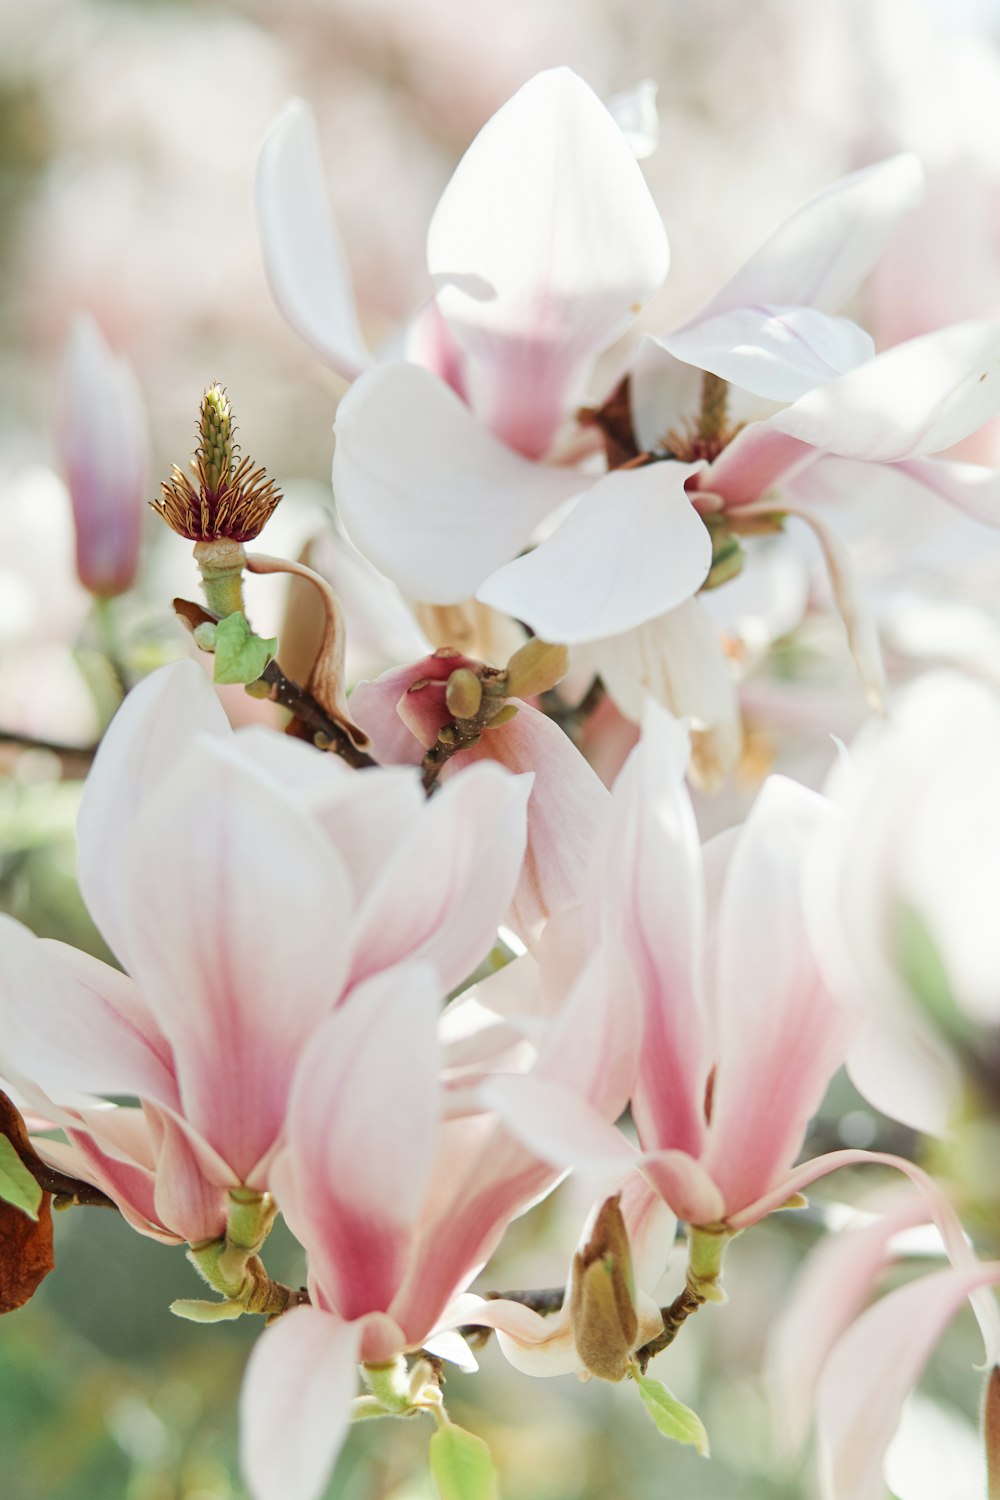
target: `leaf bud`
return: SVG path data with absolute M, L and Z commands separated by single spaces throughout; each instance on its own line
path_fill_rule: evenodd
M 481 708 L 483 694 L 481 682 L 476 673 L 468 668 L 463 667 L 456 670 L 448 677 L 445 696 L 447 708 L 454 719 L 473 719 Z
M 567 646 L 547 643 L 536 637 L 530 640 L 513 655 L 507 665 L 507 691 L 509 695 L 524 698 L 534 697 L 551 689 L 565 676 L 569 668 L 569 655 Z

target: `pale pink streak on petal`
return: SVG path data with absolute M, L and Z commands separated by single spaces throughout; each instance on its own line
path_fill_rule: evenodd
M 506 443 L 534 458 L 547 452 L 575 386 L 593 357 L 623 332 L 666 275 L 670 256 L 663 225 L 627 142 L 598 97 L 570 70 L 560 67 L 535 76 L 486 124 L 463 158 L 437 206 L 428 235 L 428 265 L 437 286 L 442 314 L 467 357 L 466 379 L 471 405 Z
M 151 674 L 129 692 L 104 736 L 86 781 L 77 821 L 77 876 L 83 898 L 103 937 L 124 967 L 131 971 L 127 923 L 122 920 L 121 908 L 124 886 L 121 863 L 123 845 L 130 833 L 135 816 L 198 731 L 228 740 L 232 733 L 222 707 L 200 668 L 192 661 L 178 661 Z
M 0 914 L 0 1052 L 5 1072 L 30 1078 L 61 1104 L 80 1095 L 133 1094 L 172 1104 L 178 1098 L 170 1051 L 131 981 L 119 971 L 65 945 L 39 940 L 26 927 Z
M 290 326 L 324 362 L 347 379 L 353 379 L 371 364 L 372 357 L 360 332 L 345 254 L 329 203 L 315 121 L 310 108 L 299 98 L 288 101 L 272 126 L 259 155 L 256 179 L 257 217 L 265 267 L 273 298 Z
M 655 340 L 673 356 L 721 378 L 753 394 L 772 401 L 794 401 L 815 386 L 851 370 L 873 356 L 876 350 L 869 334 L 847 319 L 834 317 L 807 307 L 755 304 L 703 319 Z
M 372 740 L 374 758 L 382 765 L 419 765 L 424 753 L 425 747 L 400 715 L 399 705 L 412 683 L 421 679 L 425 662 L 391 668 L 374 680 L 359 682 L 353 690 L 350 699 L 352 714 Z
M 338 511 L 354 544 L 380 570 L 412 598 L 438 604 L 460 603 L 471 597 L 488 575 L 517 555 L 540 522 L 560 503 L 588 486 L 586 478 L 570 470 L 547 468 L 519 456 L 488 432 L 451 389 L 431 374 L 412 365 L 390 364 L 372 369 L 356 382 L 337 410 L 333 486 Z
M 761 425 L 826 452 L 866 461 L 891 462 L 932 454 L 950 447 L 977 430 L 1000 410 L 1000 321 L 981 320 L 963 323 L 927 334 L 891 348 L 855 370 L 812 391 Z
M 830 1351 L 869 1299 L 883 1270 L 892 1262 L 891 1239 L 902 1230 L 927 1221 L 927 1206 L 918 1194 L 909 1190 L 899 1204 L 870 1222 L 826 1235 L 809 1255 L 770 1332 L 766 1359 L 767 1382 L 776 1426 L 784 1451 L 793 1452 L 803 1444 L 809 1428 L 817 1383 Z
M 90 1130 L 68 1130 L 68 1142 L 35 1139 L 33 1143 L 43 1160 L 72 1176 L 91 1183 L 112 1198 L 127 1223 L 139 1233 L 165 1244 L 183 1244 L 183 1230 L 162 1224 L 156 1211 L 154 1199 L 155 1176 L 152 1164 L 141 1159 L 141 1145 L 136 1160 L 126 1160 L 127 1151 L 119 1146 L 113 1154 Z M 139 1117 L 140 1125 L 145 1129 L 142 1111 L 129 1108 L 128 1113 Z M 84 1112 L 81 1117 L 86 1126 L 90 1121 Z
M 154 1199 L 157 1216 L 164 1224 L 182 1234 L 187 1241 L 195 1244 L 221 1236 L 226 1228 L 227 1193 L 214 1173 L 214 1182 L 204 1171 L 187 1133 L 170 1113 L 149 1108 L 148 1118 L 156 1149 L 156 1173 Z
M 479 588 L 477 598 L 524 621 L 545 640 L 576 644 L 619 634 L 667 612 L 695 594 L 711 567 L 712 542 L 684 487 L 700 466 L 668 462 L 607 474 L 588 491 L 554 533 L 532 552 L 505 565 Z
M 858 1025 L 854 1011 L 833 998 L 822 984 L 808 936 L 801 893 L 804 863 L 812 842 L 835 812 L 827 800 L 784 778 L 772 776 L 764 786 L 732 854 L 723 891 L 719 922 L 716 1007 L 717 1062 L 706 1166 L 724 1193 L 728 1212 L 735 1213 L 759 1197 L 788 1170 L 800 1150 L 808 1122 L 845 1055 Z
M 363 1324 L 344 1322 L 311 1306 L 293 1309 L 260 1336 L 249 1358 L 240 1404 L 240 1462 L 254 1500 L 319 1500 L 349 1426 L 349 1404 L 358 1389 L 358 1363 Z
M 758 500 L 783 479 L 790 477 L 819 458 L 820 454 L 807 443 L 775 429 L 766 421 L 747 424 L 712 464 L 700 474 L 692 487 L 692 499 L 702 492 L 719 496 L 727 508 L 735 509 Z M 777 499 L 773 509 L 781 509 Z
M 705 927 L 704 883 L 697 825 L 685 782 L 689 751 L 688 727 L 651 701 L 644 716 L 642 737 L 615 785 L 612 812 L 593 867 L 590 905 L 604 931 L 619 935 L 637 976 L 643 1005 L 643 1039 L 632 1109 L 644 1149 L 673 1148 L 699 1155 L 705 1134 L 704 1102 L 708 1068 L 703 962 Z
M 795 304 L 834 313 L 844 305 L 876 264 L 900 216 L 920 201 L 924 173 L 918 158 L 908 152 L 867 167 L 834 182 L 800 208 L 774 232 L 692 322 L 697 323 L 719 314 L 762 303 Z
M 608 1119 L 616 1119 L 623 1109 L 634 1087 L 642 1038 L 642 1006 L 637 984 L 623 948 L 613 939 L 598 943 L 582 966 L 540 1047 L 532 1078 L 566 1085 Z
M 636 1286 L 650 1293 L 655 1293 L 673 1252 L 676 1237 L 677 1219 L 675 1214 L 638 1171 L 625 1180 L 621 1192 L 621 1211 L 629 1238 Z
M 882 1500 L 885 1490 L 882 1468 L 884 1455 L 899 1420 L 902 1403 L 919 1378 L 925 1364 L 947 1325 L 969 1295 L 1000 1283 L 1000 1262 L 940 1271 L 917 1280 L 889 1294 L 860 1317 L 841 1338 L 826 1365 L 817 1391 L 817 1422 L 820 1472 L 824 1500 Z
M 404 1275 L 414 1224 L 420 1211 L 436 1147 L 441 1098 L 439 1081 L 440 1053 L 436 1029 L 441 994 L 432 969 L 406 965 L 367 981 L 318 1029 L 303 1054 L 292 1088 L 286 1131 L 289 1149 L 275 1170 L 278 1197 L 295 1233 L 309 1250 L 313 1271 L 333 1304 L 345 1319 L 388 1309 Z
M 302 1046 L 338 998 L 349 965 L 352 897 L 347 871 L 321 830 L 294 798 L 216 742 L 205 740 L 193 747 L 139 817 L 130 842 L 123 907 L 128 920 L 134 972 L 173 1048 L 184 1113 L 191 1125 L 226 1159 L 237 1179 L 245 1179 L 275 1143 L 282 1124 L 291 1076 Z
M 458 767 L 493 759 L 512 773 L 533 772 L 534 779 L 527 805 L 527 845 L 510 912 L 510 923 L 526 942 L 531 942 L 550 918 L 580 901 L 600 821 L 609 800 L 606 789 L 564 731 L 546 716 L 528 704 L 519 703 L 515 719 L 494 730 L 487 730 L 476 747 L 455 757 L 447 769 L 449 778 L 461 772 Z

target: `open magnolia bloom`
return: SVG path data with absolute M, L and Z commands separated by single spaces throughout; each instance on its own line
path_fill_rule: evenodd
M 413 770 L 356 771 L 290 738 L 255 729 L 233 735 L 211 686 L 193 663 L 183 662 L 155 673 L 129 695 L 102 744 L 85 790 L 79 821 L 79 880 L 91 914 L 130 977 L 64 945 L 42 942 L 11 920 L 0 931 L 3 1070 L 44 1115 L 63 1126 L 86 1155 L 97 1153 L 101 1184 L 114 1197 L 130 1197 L 129 1180 L 112 1162 L 133 1166 L 141 1197 L 130 1205 L 134 1223 L 144 1215 L 155 1231 L 198 1242 L 218 1233 L 226 1190 L 241 1186 L 264 1191 L 283 1126 L 290 1082 L 302 1050 L 323 1020 L 365 981 L 413 958 L 433 965 L 441 994 L 460 983 L 490 950 L 518 878 L 525 842 L 524 808 L 530 783 L 490 766 L 471 767 L 428 804 Z M 138 1097 L 146 1114 L 98 1107 L 102 1100 L 123 1096 Z
M 806 865 L 836 810 L 827 800 L 781 777 L 770 777 L 743 827 L 712 842 L 702 854 L 684 776 L 688 751 L 686 729 L 650 703 L 641 740 L 619 778 L 596 860 L 588 930 L 617 935 L 638 977 L 644 1008 L 643 1044 L 632 1108 L 639 1148 L 563 1091 L 531 1079 L 493 1079 L 484 1096 L 503 1110 L 518 1134 L 561 1165 L 624 1172 L 638 1168 L 680 1218 L 711 1233 L 741 1230 L 787 1202 L 815 1179 L 855 1161 L 882 1162 L 912 1176 L 916 1169 L 902 1159 L 846 1150 L 794 1165 L 828 1083 L 865 1034 L 865 1015 L 852 998 L 834 996 L 822 981 L 807 922 L 803 888 Z M 892 1053 L 883 1051 L 882 1067 L 892 1070 Z
M 369 982 L 361 1000 L 351 996 L 319 1029 L 304 1051 L 291 1090 L 284 1147 L 272 1169 L 272 1186 L 291 1227 L 309 1254 L 311 1306 L 292 1310 L 262 1336 L 250 1360 L 242 1408 L 243 1464 L 256 1500 L 312 1500 L 321 1492 L 351 1417 L 358 1362 L 385 1368 L 401 1354 L 427 1348 L 455 1353 L 439 1336 L 469 1323 L 492 1323 L 479 1315 L 482 1299 L 459 1296 L 493 1250 L 508 1222 L 553 1185 L 559 1172 L 516 1140 L 497 1116 L 476 1106 L 472 1085 L 493 1056 L 494 1036 L 476 1044 L 467 1025 L 442 1048 L 451 1009 L 473 1007 L 472 997 L 453 1002 L 438 1025 L 438 993 L 427 969 L 408 965 Z M 617 980 L 618 963 L 609 952 L 598 951 L 575 973 L 554 1011 L 533 1027 L 509 1026 L 504 1040 L 535 1038 L 518 1060 L 534 1077 L 583 1096 L 602 1118 L 613 1119 L 623 1106 L 634 1077 L 638 1039 L 636 997 Z M 389 1401 L 382 1414 L 427 1405 L 401 1374 L 395 1396 L 368 1373 L 373 1392 Z M 636 1228 L 662 1221 L 645 1197 L 636 1204 Z M 654 1308 L 644 1305 L 644 1327 L 654 1323 Z M 518 1008 L 534 1008 L 522 991 Z M 511 975 L 496 975 L 510 989 Z
M 996 1368 L 1000 1354 L 1000 1314 L 992 1287 L 1000 1281 L 1000 1265 L 979 1263 L 957 1232 L 952 1209 L 923 1181 L 919 1193 L 910 1193 L 883 1212 L 822 1241 L 810 1256 L 773 1332 L 769 1353 L 769 1383 L 777 1417 L 787 1444 L 798 1446 L 806 1434 L 814 1405 L 822 1500 L 880 1500 L 885 1491 L 882 1465 L 904 1404 L 947 1325 L 966 1299 L 970 1299 L 984 1337 L 986 1367 L 993 1371 L 987 1402 L 996 1402 Z M 930 1213 L 946 1231 L 944 1242 L 931 1247 L 935 1253 L 946 1248 L 953 1264 L 947 1269 L 916 1278 L 863 1311 L 885 1269 L 905 1251 L 915 1226 L 925 1223 Z M 926 1232 L 921 1234 L 920 1249 L 926 1254 Z M 998 1455 L 990 1453 L 992 1472 Z

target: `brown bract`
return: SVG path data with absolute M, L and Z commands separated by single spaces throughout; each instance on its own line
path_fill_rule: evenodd
M 44 1193 L 36 1221 L 14 1205 L 0 1200 L 0 1313 L 12 1312 L 28 1302 L 44 1278 L 54 1267 L 51 1195 Z

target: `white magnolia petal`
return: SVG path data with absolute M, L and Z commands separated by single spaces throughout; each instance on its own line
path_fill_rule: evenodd
M 635 722 L 642 720 L 646 698 L 650 697 L 677 717 L 690 720 L 692 728 L 691 780 L 708 791 L 717 788 L 738 763 L 744 739 L 735 677 L 702 597 L 695 597 L 630 632 L 594 644 L 593 655 L 594 667 L 619 711 Z
M 815 389 L 760 425 L 832 454 L 871 461 L 892 462 L 935 453 L 956 444 L 977 430 L 1000 410 L 1000 320 L 980 320 L 954 325 L 894 346 L 851 372 Z
M 915 459 L 898 464 L 899 469 L 976 520 L 994 527 L 1000 526 L 1000 473 L 995 469 L 975 464 L 936 459 Z
M 473 595 L 484 578 L 519 552 L 541 520 L 560 503 L 586 486 L 586 481 L 572 472 L 529 463 L 491 435 L 457 396 L 436 377 L 411 365 L 379 366 L 358 380 L 337 411 L 333 483 L 338 511 L 355 545 L 376 567 L 413 598 L 441 604 L 459 603 Z
M 778 228 L 698 315 L 697 322 L 721 313 L 762 303 L 808 306 L 835 313 L 848 300 L 874 266 L 901 215 L 918 202 L 924 177 L 918 157 L 905 153 L 863 169 L 833 183 L 800 208 Z
M 574 644 L 618 635 L 669 611 L 696 593 L 711 567 L 712 539 L 683 487 L 700 466 L 666 462 L 609 474 L 597 482 L 552 535 L 531 553 L 506 565 L 483 584 L 476 597 L 526 622 L 543 639 Z
M 127 925 L 120 913 L 126 886 L 122 871 L 122 851 L 138 812 L 172 768 L 194 736 L 202 732 L 223 740 L 232 737 L 223 707 L 197 664 L 187 659 L 167 666 L 149 675 L 128 694 L 103 739 L 86 782 L 77 820 L 78 853 L 77 875 L 82 895 L 104 938 L 122 964 L 131 969 Z
M 627 141 L 598 97 L 569 69 L 556 67 L 531 79 L 484 127 L 463 158 L 436 208 L 428 236 L 428 265 L 437 286 L 441 311 L 468 358 L 466 370 L 470 400 L 495 432 L 521 451 L 539 457 L 548 449 L 563 414 L 569 389 L 593 356 L 620 335 L 663 280 L 670 260 L 663 224 Z
M 250 1356 L 240 1404 L 240 1461 L 254 1500 L 319 1500 L 349 1424 L 349 1404 L 358 1387 L 357 1365 L 363 1324 L 345 1323 L 314 1307 L 299 1307 L 286 1314 L 259 1338 Z
M 874 356 L 876 346 L 868 333 L 850 320 L 831 316 L 808 307 L 757 305 L 718 314 L 691 324 L 656 341 L 679 360 L 713 374 L 757 396 L 775 401 L 792 402 L 816 386 L 851 370 Z
M 288 101 L 272 126 L 259 155 L 256 182 L 258 223 L 266 271 L 274 300 L 293 330 L 330 366 L 347 379 L 353 379 L 371 364 L 372 358 L 360 332 L 345 255 L 328 200 L 315 121 L 309 107 L 299 98 Z

